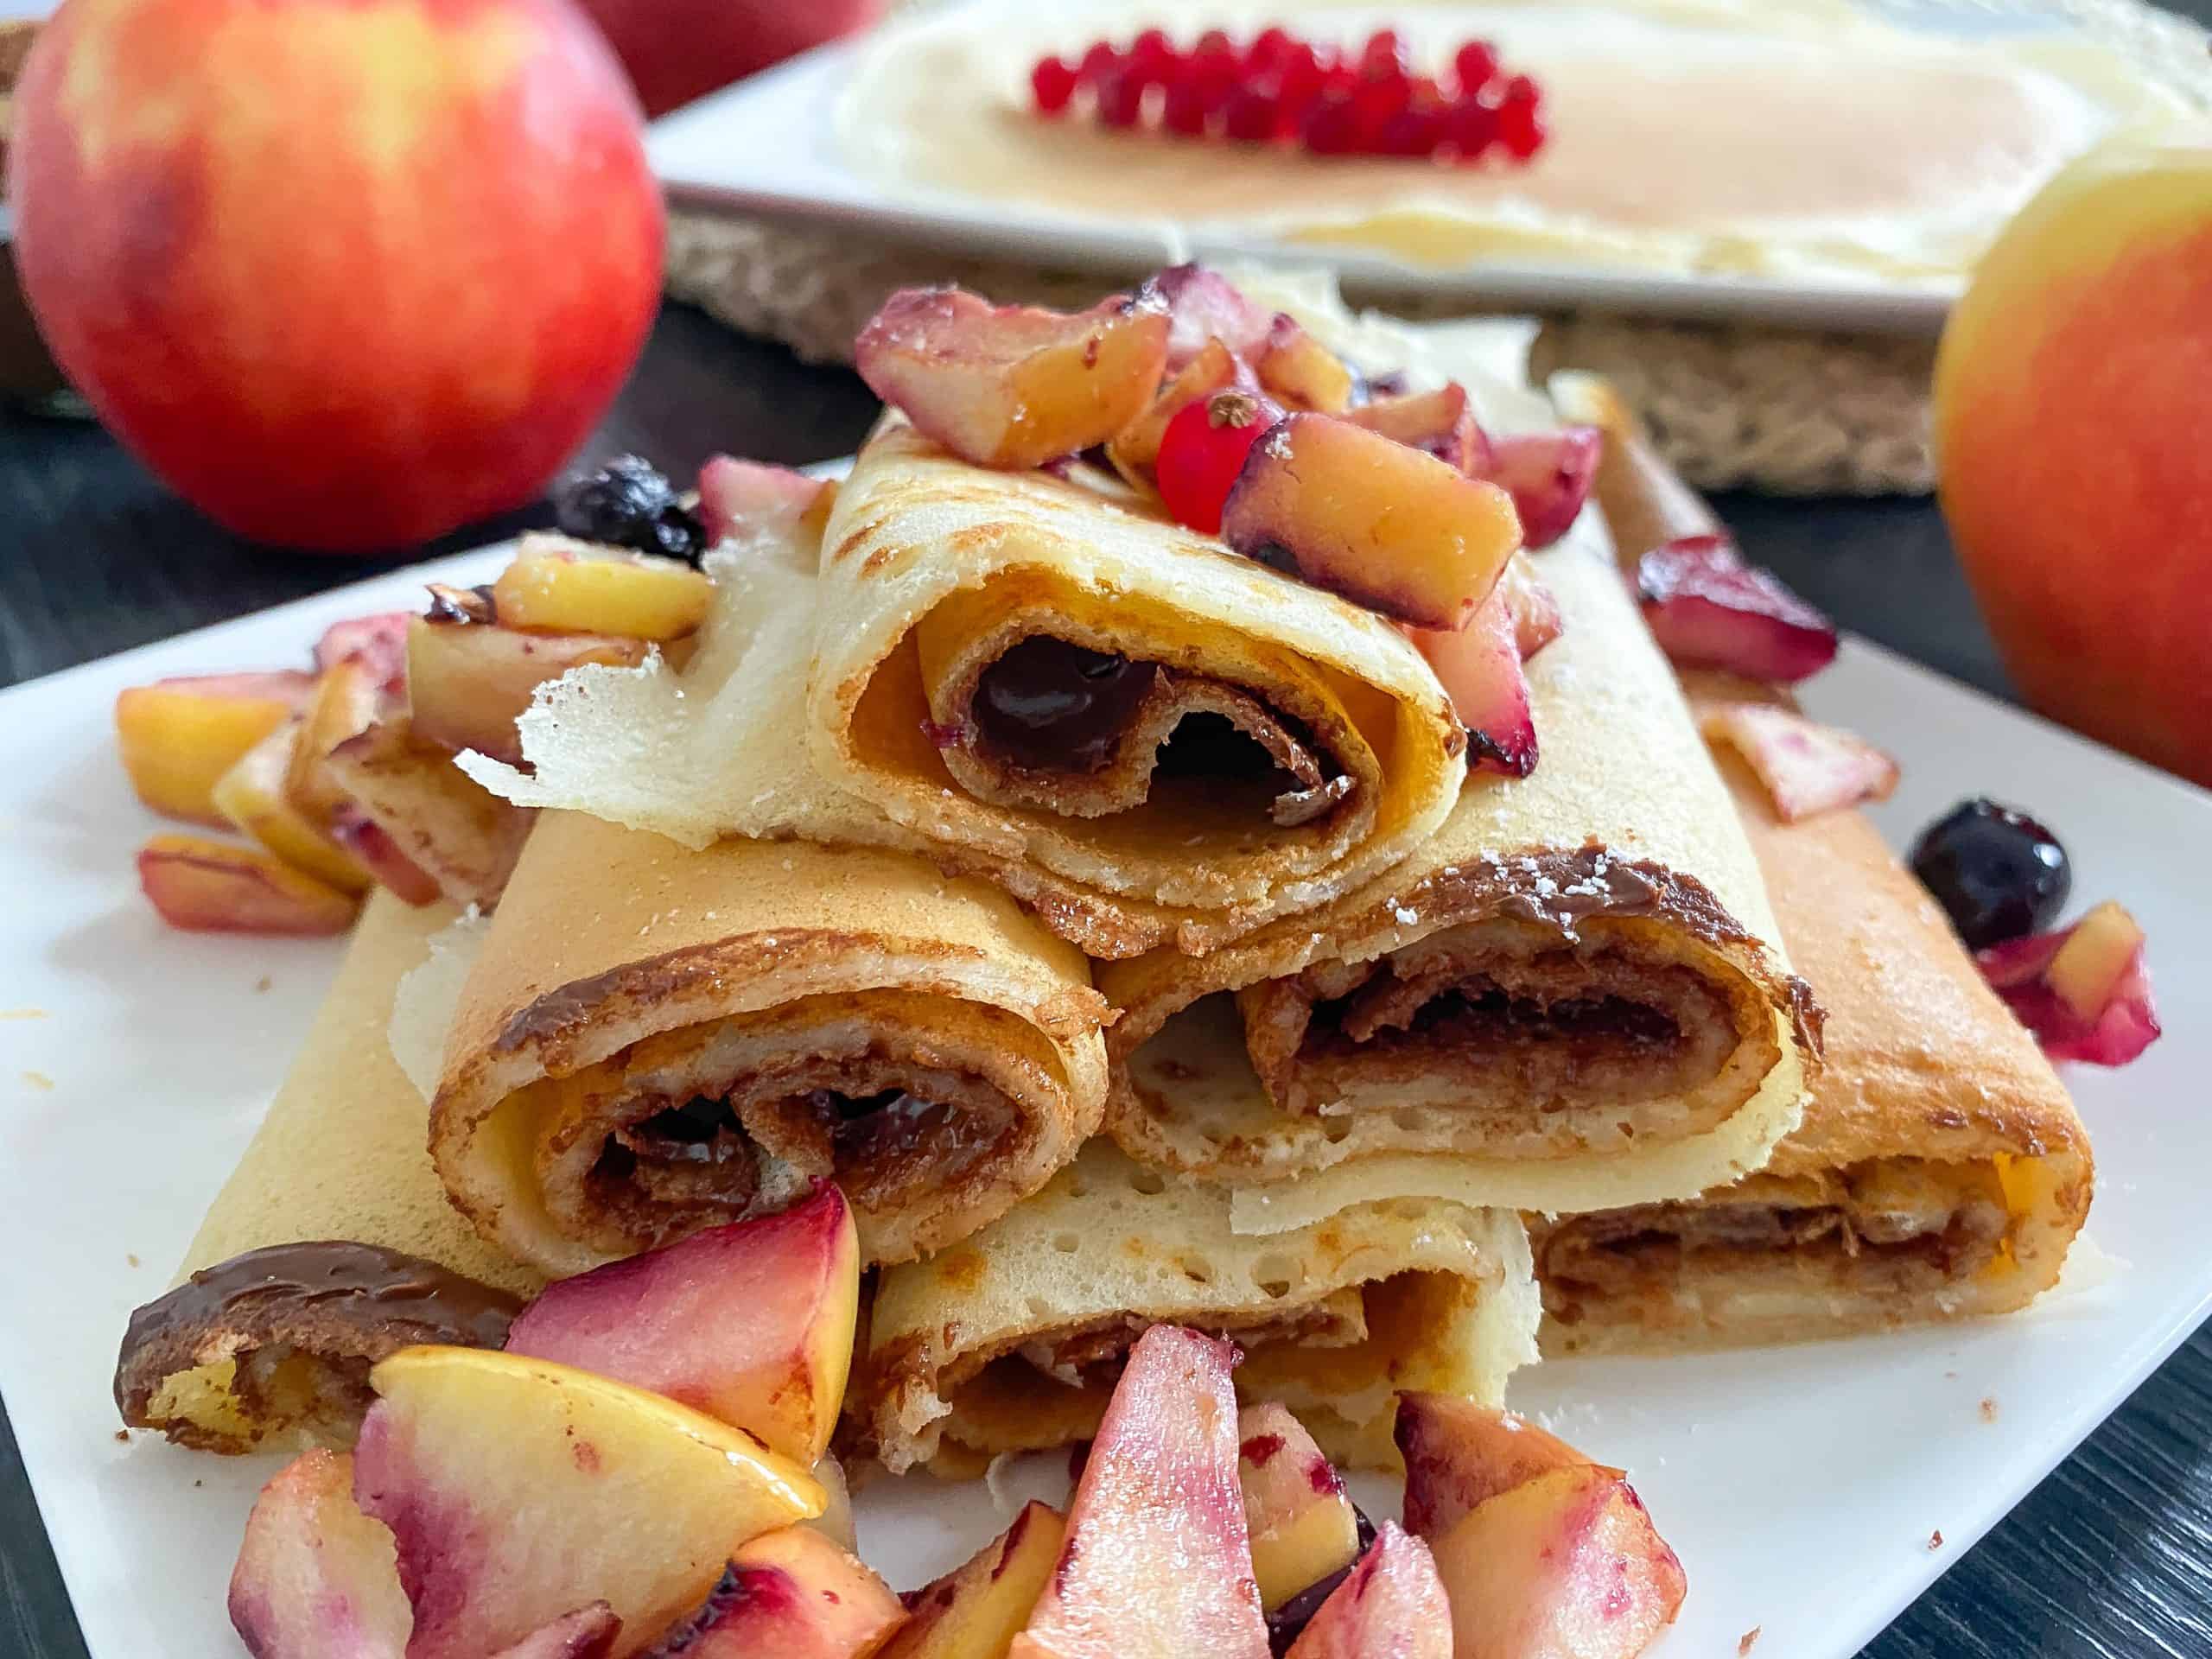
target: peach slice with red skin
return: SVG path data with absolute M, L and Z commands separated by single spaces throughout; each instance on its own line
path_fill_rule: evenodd
M 1146 284 L 1145 292 L 1157 296 L 1166 303 L 1171 319 L 1165 370 L 1175 374 L 1202 352 L 1208 340 L 1218 339 L 1230 353 L 1249 360 L 1256 356 L 1267 341 L 1275 315 L 1252 302 L 1223 274 L 1204 265 L 1187 264 L 1162 270 Z
M 472 749 L 513 765 L 523 760 L 515 721 L 531 707 L 536 688 L 584 664 L 636 666 L 652 649 L 645 640 L 597 634 L 532 634 L 484 624 L 436 621 L 418 616 L 410 620 L 406 644 L 410 724 L 416 736 L 452 750 Z
M 245 755 L 302 711 L 315 691 L 314 677 L 297 670 L 171 677 L 119 692 L 113 710 L 118 751 L 134 791 L 145 805 L 165 816 L 222 828 L 226 817 L 213 798 L 215 785 Z
M 690 1619 L 680 1623 L 650 1651 L 653 1659 L 871 1659 L 906 1618 L 900 1600 L 873 1571 L 819 1534 L 801 1527 L 766 1533 L 736 1551 L 702 1605 Z
M 836 499 L 836 480 L 816 478 L 791 468 L 716 454 L 702 464 L 698 477 L 699 514 L 711 545 L 741 534 L 785 535 L 796 526 L 806 525 L 818 531 Z
M 1238 1356 L 1231 1344 L 1180 1326 L 1154 1325 L 1136 1342 L 1108 1406 L 1071 1504 L 1066 1535 L 1054 1571 L 1020 1635 L 1010 1644 L 1009 1659 L 1179 1659 L 1202 1653 L 1211 1659 L 1267 1659 L 1268 1641 L 1252 1567 L 1238 1467 L 1237 1409 L 1230 1375 Z
M 606 1602 L 601 1600 L 576 1609 L 549 1623 L 496 1655 L 493 1659 L 608 1659 L 620 1636 L 622 1623 Z
M 1577 425 L 1544 432 L 1492 437 L 1480 474 L 1510 493 L 1521 524 L 1523 543 L 1533 550 L 1549 546 L 1564 536 L 1580 514 L 1593 487 L 1603 450 L 1603 433 L 1594 426 Z
M 1459 471 L 1478 477 L 1485 476 L 1491 460 L 1491 442 L 1478 423 L 1465 387 L 1454 381 L 1436 390 L 1380 398 L 1347 411 L 1344 418 L 1397 442 L 1418 448 Z
M 880 1659 L 1004 1659 L 1045 1588 L 1061 1549 L 1066 1525 L 1058 1510 L 1033 1499 L 1019 1511 L 1007 1530 L 960 1567 L 907 1598 L 909 1618 L 881 1651 Z
M 1541 1427 L 1512 1413 L 1459 1396 L 1430 1392 L 1409 1392 L 1401 1395 L 1393 1433 L 1406 1471 L 1404 1524 L 1418 1535 L 1434 1537 L 1492 1497 L 1555 1470 L 1597 1467 L 1617 1478 L 1622 1471 L 1599 1465 Z
M 710 1228 L 675 1243 L 552 1283 L 515 1319 L 507 1336 L 506 1351 L 553 1359 L 653 1391 L 753 1433 L 779 1452 L 804 1465 L 822 1458 L 839 1416 L 853 1348 L 860 1279 L 859 1246 L 850 1209 L 836 1186 L 823 1182 L 810 1198 L 781 1213 Z
M 1738 702 L 1709 705 L 1700 713 L 1700 728 L 1709 742 L 1726 742 L 1742 756 L 1760 779 L 1778 818 L 1789 823 L 1869 800 L 1886 799 L 1900 775 L 1895 760 L 1853 734 L 1811 721 L 1793 710 L 1767 703 Z
M 1223 506 L 1221 536 L 1232 550 L 1288 569 L 1304 580 L 1392 618 L 1425 629 L 1454 630 L 1466 626 L 1521 542 L 1510 498 L 1497 486 L 1464 475 L 1432 456 L 1344 420 L 1317 414 L 1293 414 L 1255 443 Z
M 1351 368 L 1286 313 L 1273 317 L 1264 339 L 1250 354 L 1254 370 L 1262 389 L 1293 410 L 1341 415 L 1351 408 L 1358 378 Z
M 284 790 L 301 726 L 296 720 L 274 731 L 247 752 L 217 783 L 212 794 L 215 805 L 230 823 L 284 862 L 343 892 L 359 894 L 374 879 L 369 871 L 322 826 L 313 823 L 293 804 Z
M 1315 1613 L 1287 1651 L 1288 1659 L 1453 1659 L 1452 1611 L 1428 1547 L 1386 1519 L 1370 1548 Z
M 386 1527 L 360 1512 L 352 1495 L 353 1459 L 346 1454 L 317 1447 L 293 1460 L 263 1487 L 248 1520 L 228 1591 L 228 1614 L 245 1646 L 256 1659 L 404 1659 L 412 1624 L 412 1614 L 398 1579 L 393 1535 Z
M 622 1624 L 614 1659 L 644 1649 L 713 1589 L 734 1553 L 757 1535 L 819 1514 L 824 1496 L 803 1467 L 772 1452 L 754 1437 L 654 1394 L 542 1359 L 479 1348 L 410 1347 L 384 1360 L 370 1374 L 378 1398 L 365 1417 L 354 1454 L 354 1497 L 363 1511 L 390 1526 L 415 1621 L 408 1659 L 476 1659 L 519 1640 L 589 1599 L 605 1600 Z
M 1166 356 L 1169 320 L 1166 304 L 1155 296 L 1119 296 L 1074 315 L 1028 307 L 999 307 L 957 288 L 904 289 L 890 296 L 855 341 L 855 367 L 878 397 L 904 411 L 918 430 L 976 465 L 1023 471 L 1105 442 L 1142 413 L 1157 391 Z
M 1503 585 L 1488 597 L 1465 627 L 1457 631 L 1407 630 L 1451 698 L 1455 714 L 1468 734 L 1469 768 L 1512 778 L 1529 777 L 1537 763 L 1539 747 L 1529 692 L 1516 639 L 1516 620 Z
M 326 760 L 331 776 L 346 790 L 355 809 L 390 844 L 390 855 L 378 846 L 369 858 L 379 877 L 412 903 L 423 886 L 461 904 L 494 905 L 518 858 L 532 814 L 493 796 L 457 767 L 449 751 L 418 741 L 404 719 L 378 722 L 334 747 Z M 394 856 L 407 864 L 406 887 L 392 880 Z M 364 839 L 356 830 L 348 842 L 359 849 Z
M 1788 683 L 1802 680 L 1833 662 L 1839 643 L 1834 624 L 1766 569 L 1745 564 L 1726 534 L 1709 532 L 1680 537 L 1645 551 L 1637 562 L 1636 584 L 1644 619 L 1662 651 L 1676 666 L 1719 668 L 1756 679 Z
M 1990 984 L 2051 1058 L 2113 1066 L 2129 1064 L 2162 1034 L 2145 957 L 2145 935 L 2131 914 L 2118 904 L 2107 900 L 2067 928 L 1994 944 L 1977 953 L 1977 960 Z
M 1564 620 L 1556 597 L 1535 570 L 1533 562 L 1525 552 L 1516 552 L 1501 575 L 1497 589 L 1512 616 L 1516 645 L 1524 664 L 1563 632 Z
M 1674 1621 L 1687 1590 L 1684 1572 L 1628 1483 L 1605 1469 L 1586 1465 L 1554 1469 L 1491 1497 L 1427 1540 L 1449 1601 L 1455 1659 L 1635 1659 Z
M 327 627 L 315 646 L 314 658 L 318 671 L 324 673 L 343 662 L 357 662 L 365 666 L 384 691 L 395 696 L 404 690 L 405 681 L 405 636 L 413 614 L 404 610 L 348 618 Z
M 1266 1402 L 1247 1407 L 1239 1417 L 1239 1470 L 1254 1574 L 1264 1611 L 1272 1613 L 1294 1596 L 1350 1566 L 1359 1553 L 1358 1518 L 1339 1476 L 1300 1421 L 1280 1403 Z
M 181 930 L 311 937 L 337 934 L 349 928 L 358 910 L 358 898 L 322 883 L 259 849 L 188 835 L 164 834 L 149 838 L 137 855 L 137 869 L 143 892 L 165 923 Z

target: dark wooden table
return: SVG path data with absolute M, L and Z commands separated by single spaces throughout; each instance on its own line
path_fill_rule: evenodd
M 2212 1328 L 2201 1332 L 2063 1467 L 1866 1651 L 1874 1659 L 2135 1659 L 2152 1655 L 2212 1656 Z M 0 424 L 0 684 L 13 682 L 349 582 L 436 550 L 412 550 L 382 563 L 292 556 L 238 543 L 170 497 L 99 431 L 87 426 L 17 421 Z M 1749 550 L 1853 629 L 2000 696 L 2006 688 L 1932 505 L 1917 501 L 1783 501 L 1735 496 L 1719 503 Z M 849 373 L 803 366 L 780 348 L 736 340 L 696 312 L 672 307 L 592 450 L 638 449 L 680 476 L 715 449 L 791 463 L 849 453 L 869 421 L 874 401 Z M 0 1659 L 84 1659 L 84 1646 L 3 1414 L 0 1421 Z M 542 511 L 464 532 L 456 549 L 546 519 Z

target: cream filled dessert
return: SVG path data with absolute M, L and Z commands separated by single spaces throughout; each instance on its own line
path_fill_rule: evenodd
M 2056 168 L 2118 130 L 2164 125 L 2183 113 L 2183 99 L 2101 46 L 2069 36 L 1999 35 L 1974 41 L 1908 32 L 1827 0 L 1639 0 L 1546 8 L 1408 3 L 1384 10 L 1294 3 L 1265 7 L 1079 8 L 1035 22 L 990 6 L 885 34 L 861 61 L 839 115 L 840 138 L 855 165 L 907 191 L 1123 222 L 1156 222 L 1169 210 L 1181 228 L 1370 251 L 1424 266 L 1530 261 L 1769 275 L 1829 275 L 1941 287 L 1961 277 L 1995 229 Z M 1442 70 L 1459 41 L 1484 37 L 1541 86 L 1547 142 L 1524 165 L 1448 165 L 1432 159 L 1316 155 L 1300 144 L 1245 144 L 1038 113 L 1026 77 L 1040 53 L 1077 60 L 1088 42 L 1157 23 L 1184 48 L 1213 25 L 1243 41 L 1271 21 L 1354 53 L 1374 28 L 1396 29 L 1417 71 Z

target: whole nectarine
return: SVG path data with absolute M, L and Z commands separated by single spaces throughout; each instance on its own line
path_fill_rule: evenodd
M 60 365 L 118 436 L 192 501 L 233 529 L 262 540 L 336 550 L 413 543 L 529 499 L 588 435 L 633 362 L 657 306 L 663 209 L 642 149 L 637 104 L 610 52 L 569 0 L 67 0 L 34 46 L 16 98 L 10 181 L 21 276 L 35 315 Z
M 1936 372 L 1936 422 L 1942 505 L 1960 556 L 2014 682 L 2039 711 L 2202 784 L 2212 785 L 2212 149 L 2111 149 L 2062 174 L 2016 218 L 1985 257 L 1945 331 Z

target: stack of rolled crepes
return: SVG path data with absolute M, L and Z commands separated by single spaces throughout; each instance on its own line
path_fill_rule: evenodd
M 1747 828 L 1617 574 L 1595 514 L 1535 564 L 1566 626 L 1528 669 L 1542 761 L 1527 779 L 1470 775 L 1449 700 L 1404 635 L 1376 616 L 1170 524 L 1125 487 L 1088 471 L 996 474 L 959 462 L 892 417 L 869 439 L 823 528 L 796 514 L 711 555 L 717 610 L 687 664 L 578 670 L 522 718 L 525 770 L 468 756 L 471 775 L 543 814 L 494 916 L 439 936 L 391 1030 L 431 1103 L 401 1082 L 383 1034 L 399 957 L 430 951 L 422 926 L 374 908 L 300 1073 L 375 1092 L 389 1145 L 325 1205 L 243 1231 L 210 1223 L 194 1262 L 311 1233 L 429 1259 L 475 1283 L 513 1290 L 786 1205 L 825 1175 L 850 1198 L 874 1287 L 848 1403 L 849 1449 L 945 1473 L 1089 1436 L 1135 1337 L 1164 1319 L 1228 1334 L 1247 1350 L 1238 1387 L 1290 1404 L 1340 1461 L 1387 1466 L 1396 1389 L 1444 1389 L 1493 1402 L 1536 1349 L 1539 1288 L 1522 1211 L 1534 1217 L 1559 1331 L 1681 1329 L 1718 1255 L 1667 1245 L 1675 1217 L 1716 1236 L 1783 1175 L 1758 1173 L 1777 1146 L 1851 1263 L 1933 1214 L 1927 1159 L 1958 1164 L 1942 1274 L 1978 1286 L 1986 1262 L 2018 1269 L 2019 1300 L 2054 1272 L 2086 1180 L 2050 1119 L 2014 1135 L 1895 1147 L 1798 1120 L 1819 1075 L 1817 1008 L 1784 952 L 1768 893 L 1795 891 L 1755 815 Z M 231 1414 L 230 1444 L 289 1423 L 338 1436 L 378 1341 L 266 1320 L 223 1351 L 188 1284 L 163 1319 L 199 1334 L 125 1348 L 126 1415 L 176 1428 Z M 1366 366 L 1468 383 L 1494 428 L 1549 423 L 1548 405 L 1471 373 L 1429 334 L 1355 321 L 1309 289 L 1283 301 Z M 1954 1294 L 1906 1299 L 1896 1274 L 1862 1293 L 1892 1318 L 2012 1304 Z M 276 1179 L 258 1141 L 216 1213 Z M 311 1084 L 287 1089 L 263 1141 L 312 1116 Z M 269 1381 L 316 1366 L 328 1397 L 311 1408 Z M 1784 910 L 1789 941 L 1828 971 L 1822 939 Z M 1987 1249 L 1986 1174 L 2012 1224 Z M 1818 858 L 1867 864 L 1840 826 Z M 292 1140 L 295 1168 L 320 1173 L 325 1149 Z

